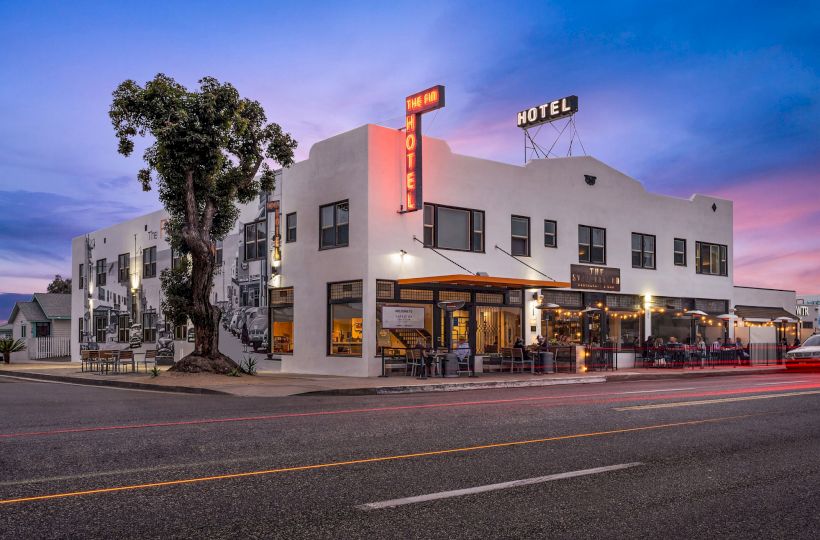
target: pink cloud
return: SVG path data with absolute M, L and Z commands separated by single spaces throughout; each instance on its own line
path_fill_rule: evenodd
M 780 173 L 750 179 L 719 190 L 714 195 L 734 200 L 734 217 L 735 239 L 734 245 L 735 279 L 736 284 L 774 288 L 795 289 L 800 293 L 807 294 L 820 292 L 820 212 L 820 174 L 814 172 L 796 171 L 784 171 Z

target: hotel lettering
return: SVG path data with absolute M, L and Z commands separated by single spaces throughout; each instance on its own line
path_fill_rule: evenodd
M 422 114 L 445 106 L 445 89 L 443 85 L 438 85 L 406 97 L 405 140 L 405 171 L 403 212 L 411 212 L 421 209 L 423 205 L 422 190 L 422 137 L 421 126 Z

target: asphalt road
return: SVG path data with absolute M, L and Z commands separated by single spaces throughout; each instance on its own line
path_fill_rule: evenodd
M 817 538 L 820 530 L 820 374 L 800 373 L 410 395 L 263 399 L 169 394 L 0 379 L 0 538 L 502 538 Z M 503 484 L 526 479 L 524 485 Z

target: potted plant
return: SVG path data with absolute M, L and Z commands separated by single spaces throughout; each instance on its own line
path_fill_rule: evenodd
M 4 339 L 0 339 L 0 353 L 2 353 L 4 358 L 4 363 L 9 364 L 12 353 L 22 351 L 26 349 L 25 342 L 21 339 L 15 340 L 11 338 Z

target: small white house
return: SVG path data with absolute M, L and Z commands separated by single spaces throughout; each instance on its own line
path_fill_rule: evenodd
M 12 310 L 8 323 L 11 328 L 11 338 L 16 339 L 21 339 L 26 342 L 26 350 L 12 354 L 12 360 L 41 359 L 49 358 L 66 357 L 70 355 L 71 315 L 71 294 L 35 293 L 29 302 L 17 302 Z

